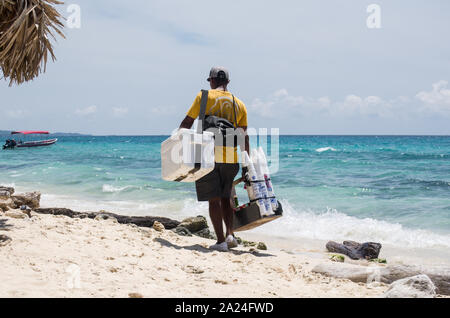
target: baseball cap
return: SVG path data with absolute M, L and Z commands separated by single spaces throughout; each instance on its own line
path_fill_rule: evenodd
M 223 67 L 217 66 L 211 69 L 209 77 L 207 80 L 210 81 L 212 78 L 225 79 L 229 81 L 229 73 L 227 69 Z

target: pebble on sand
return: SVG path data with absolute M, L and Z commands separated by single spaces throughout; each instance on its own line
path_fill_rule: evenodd
M 153 225 L 153 229 L 159 232 L 161 232 L 165 230 L 165 228 L 163 224 L 157 221 L 155 221 Z

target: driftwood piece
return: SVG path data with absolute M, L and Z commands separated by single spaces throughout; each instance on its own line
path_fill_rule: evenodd
M 340 253 L 346 255 L 355 260 L 360 259 L 374 259 L 378 258 L 382 245 L 379 243 L 369 242 L 360 244 L 360 243 L 352 241 L 345 241 L 341 244 L 331 241 L 326 244 L 327 251 L 334 253 Z
M 444 295 L 450 295 L 450 267 L 434 266 L 395 265 L 383 266 L 364 266 L 342 263 L 331 262 L 317 265 L 312 271 L 326 276 L 339 278 L 348 279 L 354 282 L 360 282 L 367 283 L 373 281 L 379 281 L 388 284 L 390 284 L 400 279 L 420 275 L 427 275 L 437 288 L 437 293 Z
M 165 229 L 172 229 L 177 227 L 181 223 L 178 221 L 163 217 L 143 216 L 126 216 L 118 215 L 113 213 L 105 212 L 87 212 L 85 213 L 73 211 L 69 209 L 59 208 L 53 208 L 41 209 L 43 208 L 34 210 L 37 213 L 41 214 L 58 215 L 62 215 L 67 216 L 73 218 L 77 217 L 82 218 L 88 218 L 93 219 L 99 215 L 106 215 L 117 219 L 118 223 L 125 224 L 134 224 L 140 227 L 146 227 L 150 228 L 153 227 L 154 222 L 157 221 L 164 225 Z

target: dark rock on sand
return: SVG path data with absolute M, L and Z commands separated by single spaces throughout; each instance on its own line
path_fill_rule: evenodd
M 242 245 L 245 247 L 256 247 L 257 245 L 257 243 L 255 242 L 250 241 L 242 240 Z
M 190 237 L 194 235 L 188 230 L 188 229 L 181 225 L 171 230 L 175 233 L 181 236 L 186 236 Z
M 204 238 L 213 240 L 217 240 L 215 233 L 211 232 L 209 228 L 205 228 L 197 232 L 193 233 L 195 235 Z
M 158 221 L 155 221 L 153 225 L 153 229 L 159 232 L 163 232 L 165 229 L 164 225 Z
M 26 205 L 24 205 L 20 207 L 20 211 L 21 211 L 26 214 L 31 218 L 32 217 L 31 213 L 32 209 Z
M 206 229 L 208 228 L 207 219 L 203 216 L 196 216 L 198 217 L 194 217 L 188 218 L 182 221 L 180 225 L 181 226 L 187 229 L 192 233 L 202 231 L 200 230 Z
M 15 205 L 11 197 L 14 193 L 15 192 L 14 188 L 10 187 L 0 186 L 0 212 L 5 212 L 11 209 L 11 208 L 15 208 Z
M 0 186 L 0 192 L 9 192 L 9 196 L 13 195 L 15 193 L 15 189 L 12 187 L 10 187 Z M 1 198 L 1 194 L 0 196 Z
M 217 238 L 215 234 L 211 232 L 208 226 L 207 219 L 203 216 L 194 217 L 188 218 L 182 221 L 176 229 L 172 230 L 179 235 L 184 236 L 193 236 L 193 235 L 208 239 L 216 240 Z
M 388 290 L 384 295 L 385 298 L 434 298 L 436 295 L 436 288 L 430 278 L 426 275 L 419 275 L 410 277 L 398 280 L 391 284 Z
M 24 211 L 18 210 L 10 210 L 6 212 L 5 211 L 5 216 L 8 217 L 16 219 L 23 219 L 31 217 L 29 214 Z
M 83 213 L 70 210 L 71 209 L 57 208 L 49 208 L 47 209 L 35 209 L 34 212 L 41 214 L 60 215 L 64 215 L 73 218 L 86 218 L 95 219 L 99 215 L 106 215 L 112 217 L 116 219 L 118 223 L 125 224 L 134 224 L 140 227 L 152 228 L 155 221 L 157 221 L 164 225 L 165 229 L 172 229 L 177 227 L 181 222 L 167 218 L 162 217 L 142 216 L 126 216 L 118 215 L 113 213 L 105 212 L 83 212 Z
M 382 245 L 379 243 L 369 242 L 360 244 L 360 243 L 352 241 L 345 241 L 341 244 L 331 241 L 326 244 L 326 249 L 330 252 L 343 254 L 349 256 L 352 260 L 363 259 L 374 259 L 378 258 Z
M 0 199 L 0 213 L 1 211 L 5 212 L 11 209 L 14 205 L 14 204 L 11 198 L 7 198 L 9 199 Z
M 217 238 L 215 234 L 211 232 L 209 228 L 208 227 L 204 228 L 201 230 L 193 233 L 187 228 L 182 225 L 183 224 L 182 222 L 179 226 L 172 230 L 172 231 L 181 236 L 186 236 L 190 237 L 195 235 L 204 238 L 208 239 L 217 240 Z
M 3 247 L 11 243 L 12 239 L 9 237 L 5 235 L 0 235 L 0 247 Z
M 10 198 L 11 197 L 11 193 L 9 191 L 1 190 L 0 188 L 0 200 L 6 200 Z
M 14 203 L 14 208 L 19 208 L 24 205 L 28 205 L 31 209 L 35 209 L 39 208 L 40 204 L 41 193 L 39 192 L 30 192 L 32 193 L 28 193 L 17 195 L 15 195 L 11 196 L 12 199 Z
M 259 250 L 267 250 L 267 247 L 265 243 L 261 242 L 259 242 L 256 248 Z
M 100 221 L 104 220 L 108 220 L 112 221 L 117 222 L 117 219 L 114 217 L 110 215 L 103 213 L 98 214 L 94 219 L 94 220 Z

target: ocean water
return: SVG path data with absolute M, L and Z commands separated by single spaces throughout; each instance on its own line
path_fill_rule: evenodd
M 285 214 L 283 218 L 255 230 L 256 232 L 279 237 L 327 240 L 340 240 L 375 241 L 392 246 L 444 250 L 450 250 L 450 136 L 281 136 L 279 140 L 279 171 L 272 176 L 275 192 L 284 206 Z M 167 136 L 106 137 L 92 136 L 75 137 L 60 137 L 57 144 L 48 148 L 24 149 L 0 151 L 0 184 L 15 186 L 18 191 L 40 190 L 43 194 L 42 205 L 49 207 L 66 207 L 81 211 L 102 210 L 137 215 L 155 215 L 179 218 L 196 215 L 207 215 L 207 204 L 197 203 L 194 185 L 163 181 L 160 176 L 160 144 Z M 243 189 L 238 188 L 240 199 L 243 204 L 246 196 Z

